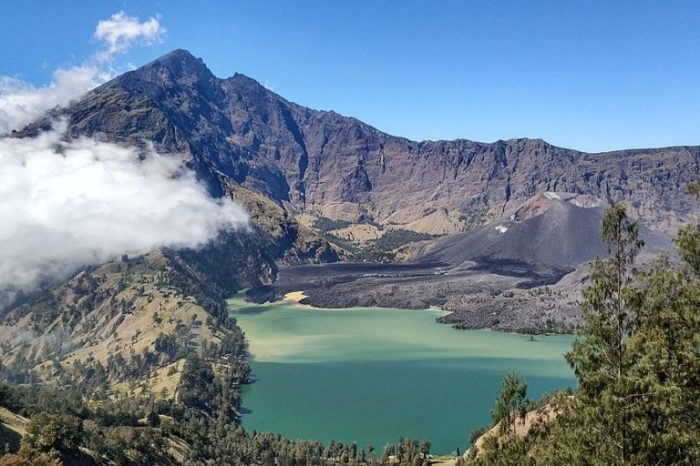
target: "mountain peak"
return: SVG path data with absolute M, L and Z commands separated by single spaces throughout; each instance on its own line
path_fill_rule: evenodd
M 157 63 L 161 65 L 166 65 L 174 63 L 184 63 L 199 64 L 204 65 L 203 60 L 194 56 L 190 51 L 183 49 L 176 49 L 169 52 L 154 60 L 151 64 Z
M 177 48 L 165 54 L 160 59 L 164 59 L 168 57 L 172 57 L 189 58 L 197 60 L 201 60 L 201 58 L 197 58 L 188 50 L 180 48 Z
M 523 221 L 541 215 L 556 206 L 560 206 L 564 203 L 568 203 L 581 208 L 596 208 L 604 205 L 603 199 L 591 195 L 562 192 L 545 191 L 537 194 L 531 197 L 518 207 L 516 209 L 514 213 L 509 216 L 510 220 L 519 221 Z
M 246 75 L 239 73 L 235 73 L 234 75 L 224 80 L 224 85 L 230 89 L 246 90 L 246 92 L 258 95 L 262 95 L 271 93 L 271 91 L 258 81 Z
M 188 51 L 183 49 L 175 49 L 138 69 L 134 72 L 149 73 L 158 70 L 167 70 L 174 78 L 191 77 L 201 77 L 212 78 L 214 77 L 201 58 L 197 58 Z
M 199 158 L 203 179 L 214 179 L 207 166 L 281 203 L 289 202 L 296 210 L 354 222 L 368 217 L 374 221 L 407 224 L 424 219 L 438 207 L 474 226 L 511 212 L 538 192 L 543 193 L 515 216 L 529 220 L 550 209 L 568 211 L 575 207 L 599 205 L 600 200 L 584 199 L 566 202 L 571 193 L 585 193 L 606 200 L 628 201 L 632 213 L 660 228 L 670 231 L 695 206 L 684 187 L 695 175 L 689 168 L 700 164 L 700 147 L 645 151 L 628 151 L 609 154 L 588 154 L 552 146 L 540 140 L 519 139 L 486 144 L 464 140 L 416 142 L 382 133 L 356 119 L 313 110 L 293 103 L 246 75 L 237 73 L 224 80 L 211 74 L 202 60 L 179 48 L 101 87 L 66 110 L 70 114 L 73 134 L 109 134 L 114 140 L 152 140 L 164 150 L 178 152 L 187 149 Z M 658 192 L 653 185 L 662 180 L 668 188 Z

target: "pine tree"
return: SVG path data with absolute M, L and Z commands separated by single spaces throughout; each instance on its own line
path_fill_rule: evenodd
M 638 270 L 633 269 L 634 259 L 642 244 L 638 236 L 639 226 L 628 219 L 623 206 L 613 205 L 605 214 L 602 233 L 610 248 L 611 259 L 592 264 L 590 286 L 583 292 L 585 321 L 567 359 L 575 370 L 578 387 L 569 409 L 550 428 L 543 464 L 637 465 L 642 464 L 678 465 L 700 464 L 700 269 L 700 238 L 697 223 L 686 226 L 679 233 L 677 244 L 686 266 L 679 267 L 666 255 Z M 695 196 L 700 196 L 700 186 L 696 183 L 690 187 Z
M 589 285 L 583 292 L 584 321 L 567 357 L 574 370 L 578 384 L 573 396 L 561 395 L 549 401 L 549 407 L 558 414 L 555 419 L 533 428 L 526 438 L 488 437 L 473 464 L 486 465 L 534 464 L 552 466 L 566 464 L 598 466 L 641 465 L 687 466 L 700 464 L 700 227 L 697 219 L 680 230 L 676 240 L 681 266 L 667 254 L 635 270 L 634 260 L 641 247 L 638 224 L 629 220 L 623 206 L 615 204 L 605 213 L 602 231 L 603 237 L 608 244 L 611 258 L 592 263 Z M 689 186 L 691 192 L 700 202 L 700 180 Z
M 631 460 L 634 464 L 700 464 L 700 228 L 696 220 L 680 229 L 676 240 L 679 256 L 685 261 L 682 267 L 675 266 L 669 256 L 665 255 L 649 265 L 637 275 L 636 285 L 628 300 L 635 316 L 635 332 L 629 342 L 629 350 L 635 360 L 629 377 L 635 384 L 638 399 L 631 407 L 632 429 L 629 436 L 636 441 Z M 689 185 L 690 192 L 700 201 L 700 181 Z
M 688 265 L 693 269 L 696 274 L 700 274 L 700 224 L 696 218 L 694 222 L 681 228 L 675 241 L 678 248 L 679 254 Z M 688 188 L 690 193 L 700 202 L 700 176 L 696 181 L 689 184 Z
M 516 437 L 516 423 L 517 419 L 525 414 L 525 410 L 527 403 L 526 397 L 527 393 L 527 383 L 517 377 L 516 373 L 509 373 L 504 378 L 501 389 L 494 408 L 491 413 L 494 423 L 500 423 L 500 430 L 503 435 L 507 433 L 513 437 Z
M 591 266 L 590 284 L 583 292 L 583 306 L 584 322 L 579 334 L 566 358 L 573 368 L 578 382 L 576 409 L 581 422 L 589 426 L 590 434 L 581 438 L 584 442 L 588 439 L 590 451 L 597 450 L 610 466 L 627 464 L 630 450 L 628 406 L 630 388 L 628 373 L 632 363 L 627 350 L 627 341 L 633 330 L 632 319 L 626 298 L 632 278 L 632 268 L 635 258 L 643 244 L 639 237 L 639 223 L 630 221 L 622 204 L 613 204 L 604 214 L 601 232 L 611 257 L 607 260 L 597 260 Z

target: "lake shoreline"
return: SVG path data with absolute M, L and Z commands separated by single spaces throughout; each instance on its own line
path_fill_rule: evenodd
M 280 268 L 274 284 L 254 287 L 248 291 L 248 298 L 255 302 L 277 301 L 290 292 L 303 291 L 305 297 L 300 302 L 322 308 L 375 307 L 410 309 L 423 309 L 433 306 L 452 312 L 442 322 L 468 329 L 491 328 L 501 331 L 527 333 L 572 333 L 582 318 L 576 303 L 577 291 L 586 270 L 553 269 L 510 261 L 470 262 L 456 268 L 442 262 L 429 261 L 388 263 L 342 261 L 330 263 L 298 265 Z
M 438 324 L 448 325 L 459 330 L 489 330 L 501 333 L 534 336 L 565 335 L 574 336 L 576 331 L 566 328 L 554 327 L 549 329 L 537 328 L 526 328 L 514 326 L 497 327 L 486 325 L 478 325 L 484 321 L 476 318 L 474 325 L 464 325 L 463 320 L 454 320 L 453 317 L 458 311 L 446 309 L 440 306 L 430 306 L 423 308 L 408 308 L 380 306 L 361 306 L 364 307 L 382 309 L 398 309 L 404 311 L 438 310 L 446 314 L 435 319 Z M 307 291 L 298 290 L 288 292 L 278 299 L 263 302 L 247 301 L 251 305 L 273 304 L 288 301 L 314 309 L 323 310 L 340 310 L 355 306 L 347 306 L 317 305 L 311 297 L 307 295 Z M 242 299 L 248 300 L 249 296 L 246 291 L 235 296 L 243 295 Z
M 248 359 L 256 381 L 243 389 L 245 413 L 241 420 L 246 429 L 279 432 L 288 437 L 349 442 L 356 441 L 361 448 L 370 442 L 380 449 L 383 441 L 394 442 L 401 436 L 420 439 L 426 437 L 433 442 L 435 454 L 448 454 L 458 447 L 464 452 L 468 433 L 473 428 L 489 422 L 489 413 L 504 374 L 515 369 L 530 379 L 532 396 L 573 385 L 573 378 L 562 354 L 570 346 L 570 337 L 554 335 L 531 342 L 523 335 L 481 330 L 459 331 L 434 321 L 442 310 L 421 310 L 408 312 L 398 309 L 363 308 L 339 309 L 318 309 L 289 300 L 259 305 L 247 303 L 239 297 L 229 301 L 238 323 L 246 334 L 249 345 Z

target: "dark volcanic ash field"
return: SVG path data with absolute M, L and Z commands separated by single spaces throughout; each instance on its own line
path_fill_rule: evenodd
M 608 255 L 599 233 L 604 207 L 599 200 L 586 196 L 552 193 L 544 193 L 533 197 L 513 212 L 508 213 L 499 220 L 477 229 L 441 238 L 419 247 L 412 262 L 391 264 L 365 263 L 342 263 L 307 265 L 282 269 L 275 285 L 252 289 L 248 296 L 257 301 L 275 300 L 292 291 L 304 291 L 307 297 L 303 302 L 314 306 L 336 308 L 358 306 L 373 306 L 418 309 L 436 305 L 453 313 L 439 320 L 463 328 L 492 328 L 505 331 L 560 331 L 571 330 L 579 317 L 577 306 L 578 295 L 587 277 L 587 262 Z M 642 228 L 646 257 L 671 247 L 667 237 L 646 228 Z

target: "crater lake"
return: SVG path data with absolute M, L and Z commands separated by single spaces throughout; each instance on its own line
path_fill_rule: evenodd
M 401 436 L 420 440 L 426 438 L 432 442 L 432 453 L 443 454 L 466 450 L 470 431 L 490 423 L 490 414 L 504 375 L 513 370 L 529 384 L 528 397 L 535 400 L 546 392 L 575 386 L 574 376 L 562 355 L 570 348 L 572 337 L 567 335 L 531 336 L 482 330 L 459 330 L 434 321 L 447 312 L 439 310 L 405 310 L 377 308 L 317 309 L 287 300 L 260 305 L 250 304 L 236 297 L 228 301 L 230 308 L 249 340 L 252 383 L 244 387 L 242 424 L 248 431 L 273 432 L 295 439 L 354 442 L 362 449 L 371 444 L 379 452 L 385 444 L 397 442 Z

